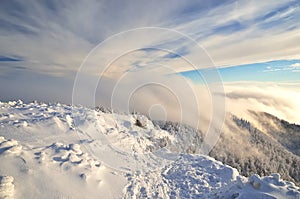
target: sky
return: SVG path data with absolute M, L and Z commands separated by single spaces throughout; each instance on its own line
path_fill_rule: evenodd
M 221 77 L 222 77 L 223 82 L 240 82 L 244 81 L 265 82 L 297 83 L 300 82 L 300 60 L 277 60 L 268 62 L 245 64 L 236 66 L 232 66 L 224 67 L 218 69 Z M 201 77 L 201 71 L 206 70 L 204 69 L 198 71 L 198 74 L 195 70 L 181 72 L 182 75 L 192 80 L 196 83 L 203 83 L 203 77 Z
M 213 1 L 209 0 L 189 1 L 143 1 L 131 0 L 127 1 L 107 0 L 76 0 L 68 1 L 50 0 L 29 0 L 25 1 L 9 0 L 1 0 L 0 8 L 0 100 L 22 99 L 28 101 L 36 99 L 43 101 L 57 101 L 70 103 L 77 87 L 81 88 L 79 96 L 85 99 L 85 95 L 96 95 L 100 82 L 105 82 L 99 95 L 112 95 L 106 88 L 115 88 L 116 82 L 122 82 L 122 85 L 132 85 L 132 89 L 137 89 L 137 84 L 145 84 L 141 78 L 156 82 L 165 76 L 169 77 L 177 74 L 190 80 L 194 83 L 204 82 L 209 83 L 253 82 L 298 83 L 300 79 L 300 2 L 296 0 L 267 1 L 255 0 L 235 0 Z M 138 83 L 132 84 L 132 79 L 136 79 Z M 82 81 L 86 82 L 82 86 L 77 84 Z M 89 92 L 86 87 L 93 84 Z
M 124 112 L 140 112 L 155 120 L 170 120 L 188 124 L 205 132 L 203 146 L 209 151 L 217 141 L 228 113 L 255 123 L 248 111 L 266 112 L 293 123 L 300 123 L 300 0 L 192 0 L 188 1 L 176 0 L 169 1 L 149 0 L 25 0 L 0 0 L 0 101 L 4 101 L 21 99 L 26 102 L 34 100 L 53 103 L 57 102 L 92 107 L 100 105 Z

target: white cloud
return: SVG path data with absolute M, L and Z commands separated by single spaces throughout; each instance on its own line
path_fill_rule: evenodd
M 299 53 L 300 49 L 298 43 L 300 34 L 298 17 L 300 12 L 300 9 L 288 9 L 287 11 L 277 12 L 272 18 L 276 18 L 271 26 L 268 18 L 257 20 L 270 12 L 274 11 L 292 1 L 269 2 L 255 1 L 239 1 L 228 3 L 212 9 L 207 13 L 202 13 L 194 20 L 182 25 L 178 26 L 178 30 L 198 38 L 198 42 L 204 46 L 214 61 L 217 66 L 228 66 L 284 59 L 300 59 Z M 223 25 L 238 23 L 246 27 L 238 31 L 234 31 L 227 33 L 222 31 L 218 33 L 214 32 L 213 30 Z M 289 16 L 288 20 L 285 18 Z
M 63 73 L 67 74 L 70 71 L 76 71 L 89 51 L 99 43 L 108 37 L 121 31 L 139 27 L 158 25 L 162 18 L 163 20 L 178 7 L 181 3 L 176 4 L 162 3 L 157 7 L 155 2 L 149 2 L 146 7 L 143 3 L 138 2 L 132 3 L 123 3 L 119 2 L 90 0 L 86 2 L 80 1 L 75 1 L 69 4 L 56 1 L 46 2 L 30 0 L 26 2 L 20 1 L 15 1 L 1 2 L 0 13 L 1 23 L 6 24 L 0 31 L 0 42 L 1 46 L 0 51 L 0 55 L 17 55 L 21 57 L 25 60 L 22 64 L 33 70 L 52 74 L 59 73 Z M 132 45 L 133 40 L 127 41 L 126 40 L 119 44 L 120 48 L 123 45 Z M 146 38 L 146 41 L 151 41 L 151 38 Z M 134 40 L 137 42 L 141 42 L 142 40 Z M 152 14 L 155 8 L 155 15 Z
M 233 113 L 239 117 L 243 117 L 251 121 L 252 119 L 247 110 L 266 112 L 293 123 L 299 123 L 300 119 L 300 106 L 298 100 L 300 97 L 300 88 L 298 83 L 262 83 L 256 82 L 258 83 L 251 82 L 251 84 L 248 82 L 240 82 L 239 84 L 227 83 L 225 86 L 227 100 L 227 108 L 229 112 Z
M 300 63 L 295 63 L 290 66 L 294 68 L 300 67 Z

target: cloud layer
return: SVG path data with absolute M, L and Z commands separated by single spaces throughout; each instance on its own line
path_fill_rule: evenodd
M 248 111 L 248 110 L 262 112 L 266 112 L 276 116 L 281 119 L 286 120 L 290 122 L 299 124 L 300 120 L 300 107 L 299 103 L 300 95 L 300 87 L 299 83 L 252 83 L 242 82 L 238 84 L 236 82 L 235 84 L 229 83 L 225 85 L 227 104 L 227 110 L 232 113 L 238 116 L 238 117 L 242 117 L 252 121 L 252 119 Z

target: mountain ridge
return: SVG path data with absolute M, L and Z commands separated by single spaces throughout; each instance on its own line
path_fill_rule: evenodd
M 201 141 L 201 137 L 195 138 L 199 141 L 188 143 L 197 132 L 185 135 L 177 132 L 171 133 L 160 128 L 144 116 L 140 115 L 106 113 L 83 107 L 79 107 L 60 104 L 48 104 L 35 102 L 26 104 L 21 101 L 14 101 L 5 103 L 0 101 L 0 197 L 13 198 L 63 198 L 97 198 L 101 197 L 110 198 L 219 198 L 300 198 L 300 189 L 291 182 L 282 180 L 279 174 L 262 177 L 255 174 L 248 178 L 241 175 L 236 169 L 210 157 L 198 154 L 181 153 L 182 150 L 193 153 L 196 146 Z M 176 149 L 177 145 L 176 154 L 170 150 Z M 136 121 L 140 119 L 140 126 Z M 191 146 L 184 146 L 184 143 Z

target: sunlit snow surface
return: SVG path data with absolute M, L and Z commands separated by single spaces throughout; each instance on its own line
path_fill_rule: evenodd
M 87 108 L 56 104 L 33 103 L 25 104 L 21 101 L 0 103 L 0 198 L 155 198 L 300 198 L 300 189 L 292 183 L 281 180 L 278 174 L 266 177 L 261 177 L 254 175 L 248 178 L 239 175 L 236 169 L 225 165 L 207 156 L 199 155 L 179 154 L 176 146 L 189 145 L 176 136 L 162 130 L 146 118 L 142 116 L 97 112 Z M 136 125 L 137 118 L 143 122 L 143 127 Z

